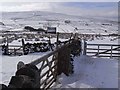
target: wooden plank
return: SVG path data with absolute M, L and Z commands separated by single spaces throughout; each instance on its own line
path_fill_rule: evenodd
M 87 48 L 87 50 L 96 50 L 97 52 L 98 48 Z M 108 49 L 104 49 L 100 48 L 99 50 L 106 50 Z
M 99 46 L 97 45 L 104 46 L 112 46 L 110 45 L 115 46 L 120 46 L 119 44 L 86 44 L 89 46 Z
M 94 54 L 98 52 L 96 52 L 86 52 L 89 54 Z M 108 53 L 100 53 L 100 55 L 103 54 L 112 54 L 110 53 L 106 52 Z M 111 53 L 114 54 L 120 55 L 120 53 Z
M 46 64 L 44 68 L 44 65 L 45 61 L 43 61 L 41 66 L 39 70 L 38 70 L 40 73 L 41 74 L 42 69 L 43 69 L 48 65 Z
M 52 76 L 54 75 L 50 74 L 44 81 L 40 83 L 40 87 L 41 86 Z
M 43 75 L 39 77 L 42 78 L 48 73 L 49 73 L 50 69 L 43 74 L 41 74 Z M 56 65 L 54 65 L 51 69 L 55 68 Z
M 22 47 L 22 45 L 9 45 L 9 47 Z
M 46 71 L 43 75 L 42 73 L 42 76 L 39 77 L 42 78 L 48 73 L 49 73 L 50 70 Z M 55 65 L 50 69 L 55 69 L 53 68 L 57 65 Z M 54 70 L 55 72 L 57 71 L 55 70 Z M 53 73 L 54 73 L 54 72 L 53 71 Z
M 47 83 L 46 81 L 44 85 L 45 87 L 49 84 L 50 84 L 51 81 L 56 79 L 53 77 L 48 79 L 47 78 Z
M 51 52 L 40 58 L 39 58 L 29 64 L 31 64 L 36 65 L 45 60 L 49 57 L 57 52 L 58 51 L 54 51 L 52 52 Z
M 39 70 L 43 69 L 48 66 L 48 63 L 44 64 L 46 65 L 40 66 L 42 67 L 38 70 L 41 71 Z M 55 62 L 53 61 L 49 62 L 51 63 Z M 43 62 L 44 62 L 44 61 L 43 60 Z
M 49 89 L 51 86 L 55 81 L 56 80 L 52 78 L 47 84 L 48 86 L 47 85 L 46 89 Z
M 112 53 L 112 54 L 112 55 L 116 54 L 114 55 L 120 55 L 120 53 Z M 101 53 L 102 54 L 111 54 L 111 53 Z
M 21 48 L 7 48 L 10 50 L 19 50 Z
M 108 58 L 112 57 L 109 55 L 110 56 L 106 55 L 108 56 L 104 55 L 99 55 L 99 57 L 110 57 Z M 94 55 L 88 55 L 91 57 L 96 56 Z M 112 56 L 113 57 L 120 57 L 120 56 Z
M 114 55 L 120 55 L 120 53 L 112 53 L 112 54 L 112 55 L 116 54 Z M 102 54 L 111 54 L 111 53 L 101 53 Z
M 86 52 L 89 53 L 93 53 L 94 54 L 98 52 L 94 52 L 90 51 L 92 52 Z
M 87 51 L 96 50 L 97 51 L 99 49 L 95 48 L 87 48 Z M 104 49 L 100 48 L 99 50 L 102 50 L 100 51 L 105 50 L 110 50 L 108 49 Z M 118 50 L 112 50 L 115 51 L 120 51 L 120 49 L 116 49 Z
M 110 56 L 108 56 L 104 55 L 106 56 L 100 55 L 98 56 L 101 57 L 112 57 Z M 113 57 L 120 57 L 120 56 L 112 56 Z

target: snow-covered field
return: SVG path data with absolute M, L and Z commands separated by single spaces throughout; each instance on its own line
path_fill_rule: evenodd
M 57 32 L 62 32 L 66 33 L 65 32 L 69 33 L 73 32 L 72 33 L 78 32 L 76 33 L 83 33 L 100 34 L 98 33 L 105 34 L 114 33 L 118 33 L 118 26 L 117 21 L 113 20 L 109 20 L 105 19 L 103 20 L 99 19 L 89 18 L 78 16 L 74 16 L 62 14 L 57 13 L 43 12 L 34 12 L 30 11 L 32 12 L 19 12 L 3 13 L 2 16 L 3 19 L 0 22 L 2 22 L 1 26 L 0 24 L 1 30 L 6 31 L 14 31 L 19 30 L 19 31 L 23 30 L 24 26 L 31 26 L 35 28 L 42 28 L 46 29 L 47 26 L 56 26 L 57 28 Z M 65 23 L 66 20 L 71 22 L 68 23 Z M 77 28 L 77 30 L 74 29 Z
M 114 40 L 115 37 L 101 37 L 97 39 L 95 37 L 95 39 L 91 41 L 87 41 L 87 43 L 92 44 L 120 44 L 118 43 L 119 39 L 116 39 Z
M 88 18 L 76 16 L 67 15 L 55 13 L 45 12 L 17 12 L 13 13 L 3 13 L 3 18 L 0 22 L 4 23 L 4 25 L 0 24 L 0 30 L 3 31 L 23 31 L 24 26 L 31 26 L 35 28 L 42 28 L 46 29 L 47 26 L 56 26 L 57 28 L 57 32 L 66 33 L 71 33 L 90 34 L 101 34 L 105 35 L 112 34 L 118 34 L 118 26 L 117 21 L 105 20 L 97 20 L 93 18 Z M 58 78 L 58 82 L 59 84 L 54 88 L 117 88 L 118 86 L 118 60 L 109 59 L 97 58 L 92 58 L 88 56 L 85 56 L 81 55 L 80 57 L 75 57 L 74 60 L 74 74 L 73 74 L 68 77 L 63 74 Z M 28 63 L 46 54 L 47 53 L 32 53 L 34 54 L 30 54 L 21 56 L 5 56 L 1 55 L 0 60 L 0 83 L 2 83 L 8 85 L 11 77 L 15 74 L 17 68 L 17 64 L 19 61 L 23 61 L 24 63 Z M 112 37 L 100 37 L 100 38 L 88 41 L 86 42 L 88 43 L 97 44 L 95 43 L 108 44 L 118 44 L 118 39 L 113 40 L 115 39 Z M 15 40 L 9 44 L 12 45 L 21 45 L 22 43 L 17 41 L 20 41 L 18 40 Z M 57 38 L 53 38 L 50 42 L 55 42 Z M 65 19 L 70 21 L 70 23 L 65 23 Z M 2 54 L 1 50 L 0 54 Z

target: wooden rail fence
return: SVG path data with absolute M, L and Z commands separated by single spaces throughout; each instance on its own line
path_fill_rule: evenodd
M 23 46 L 11 45 L 9 45 L 8 50 L 9 54 L 14 55 L 22 55 L 23 53 Z
M 110 57 L 111 58 L 116 57 L 120 58 L 120 45 L 114 44 L 87 44 L 86 47 L 86 54 L 90 56 L 94 56 L 103 57 Z

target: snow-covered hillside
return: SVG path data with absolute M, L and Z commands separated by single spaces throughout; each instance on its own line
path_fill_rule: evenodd
M 83 33 L 100 34 L 98 33 L 105 34 L 114 33 L 118 33 L 118 28 L 117 21 L 107 20 L 106 19 L 102 20 L 99 19 L 89 18 L 79 16 L 75 16 L 63 14 L 57 13 L 45 12 L 39 11 L 37 12 L 31 11 L 29 12 L 4 12 L 2 15 L 2 21 L 0 21 L 2 23 L 4 23 L 4 25 L 1 25 L 1 30 L 5 31 L 8 30 L 13 31 L 15 30 L 16 32 L 16 29 L 22 31 L 25 25 L 31 26 L 35 28 L 44 28 L 48 26 L 56 26 L 57 28 L 57 32 L 62 32 L 73 33 L 77 32 L 78 33 Z M 68 20 L 71 22 L 69 23 L 65 23 L 66 20 Z M 76 29 L 78 30 L 75 30 Z

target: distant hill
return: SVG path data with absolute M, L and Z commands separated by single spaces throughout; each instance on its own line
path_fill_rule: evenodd
M 64 32 L 71 33 L 75 32 L 80 33 L 94 33 L 94 34 L 98 33 L 106 34 L 110 33 L 110 34 L 114 33 L 118 33 L 116 31 L 118 30 L 117 21 L 113 21 L 108 19 L 102 18 L 91 17 L 77 16 L 77 12 L 76 15 L 76 16 L 59 13 L 56 13 L 44 11 L 26 11 L 22 12 L 3 12 L 2 15 L 2 22 L 5 22 L 3 23 L 0 24 L 3 25 L 5 24 L 5 26 L 0 30 L 5 30 L 22 29 L 26 26 L 30 26 L 36 29 L 41 28 L 43 28 L 45 31 L 47 27 L 57 27 L 57 32 L 61 32 L 66 33 Z M 65 21 L 69 21 L 71 23 L 65 23 Z M 102 24 L 108 24 L 112 26 L 104 25 Z M 74 29 L 77 28 L 77 30 Z

